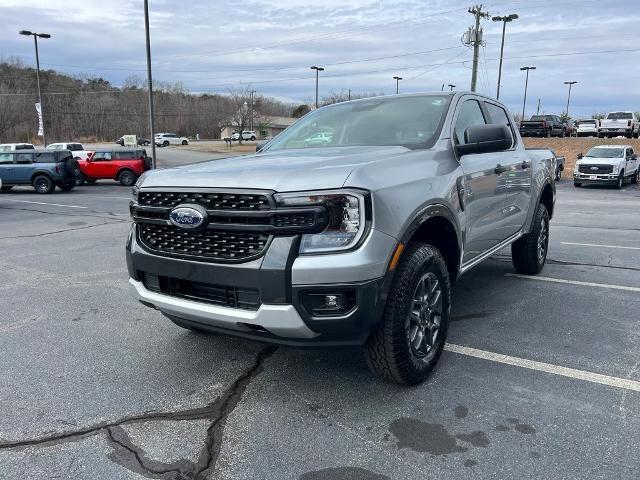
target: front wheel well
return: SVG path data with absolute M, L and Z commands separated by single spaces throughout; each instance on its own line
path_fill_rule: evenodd
M 554 204 L 553 197 L 553 191 L 551 185 L 547 183 L 544 188 L 540 198 L 540 203 L 546 207 L 550 219 L 553 215 Z
M 407 243 L 427 243 L 437 248 L 444 258 L 452 284 L 458 275 L 460 264 L 460 249 L 456 230 L 451 221 L 444 217 L 435 216 L 428 219 L 420 225 L 410 238 Z

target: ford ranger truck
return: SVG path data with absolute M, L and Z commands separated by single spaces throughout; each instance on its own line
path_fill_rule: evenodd
M 623 187 L 625 180 L 629 179 L 633 183 L 637 185 L 639 178 L 640 163 L 631 145 L 599 145 L 591 148 L 586 155 L 578 154 L 574 172 L 574 186 L 579 187 L 590 184 L 615 185 L 619 190 Z
M 537 274 L 544 267 L 555 198 L 555 162 L 550 150 L 526 151 L 513 119 L 501 103 L 475 93 L 450 93 L 398 95 L 357 100 L 319 108 L 301 119 L 265 145 L 256 154 L 170 169 L 146 172 L 136 183 L 130 208 L 133 222 L 125 247 L 132 291 L 143 304 L 158 310 L 176 324 L 187 329 L 220 333 L 280 345 L 302 347 L 361 346 L 370 369 L 385 380 L 409 386 L 424 381 L 443 351 L 450 319 L 451 286 L 461 274 L 510 245 L 515 269 L 522 274 Z M 321 133 L 331 141 L 305 145 L 305 140 Z

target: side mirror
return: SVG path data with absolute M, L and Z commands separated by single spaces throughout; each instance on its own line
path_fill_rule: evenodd
M 631 157 L 632 160 L 637 160 L 637 154 L 633 154 Z
M 477 125 L 468 127 L 465 132 L 465 144 L 455 146 L 456 151 L 459 156 L 471 154 L 487 153 L 504 151 L 510 149 L 513 144 L 513 139 L 511 131 L 507 125 L 497 124 L 488 124 L 486 125 Z
M 583 158 L 583 154 L 582 153 L 578 153 L 577 155 L 577 159 L 581 159 Z
M 256 153 L 261 152 L 263 148 L 269 141 L 267 140 L 260 140 L 262 141 L 258 141 L 256 145 Z

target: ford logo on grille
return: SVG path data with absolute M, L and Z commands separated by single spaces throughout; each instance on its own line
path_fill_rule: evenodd
M 204 225 L 207 214 L 205 209 L 197 205 L 191 206 L 182 205 L 175 208 L 170 212 L 169 219 L 172 224 L 180 228 L 187 229 L 196 229 Z
M 590 170 L 595 171 L 599 170 L 599 167 L 596 166 L 592 166 L 590 169 Z

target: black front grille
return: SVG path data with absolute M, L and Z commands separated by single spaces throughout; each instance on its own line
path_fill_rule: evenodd
M 247 211 L 266 210 L 270 209 L 268 196 L 261 194 L 227 193 L 221 192 L 161 192 L 149 191 L 147 192 L 140 192 L 138 201 L 141 206 L 166 207 L 173 207 L 179 204 L 188 203 L 197 204 L 201 205 L 210 210 L 243 210 Z
M 269 235 L 258 233 L 236 231 L 238 232 L 207 230 L 195 232 L 172 226 L 141 223 L 137 225 L 139 240 L 146 248 L 162 254 L 197 257 L 204 260 L 245 260 L 262 255 L 269 241 Z
M 578 167 L 578 172 L 586 174 L 605 174 L 612 173 L 613 169 L 613 165 L 592 165 L 580 164 Z
M 173 296 L 206 303 L 248 310 L 257 310 L 261 304 L 260 291 L 257 289 L 209 284 L 150 274 L 144 272 L 140 272 L 140 276 L 144 285 L 148 290 Z

